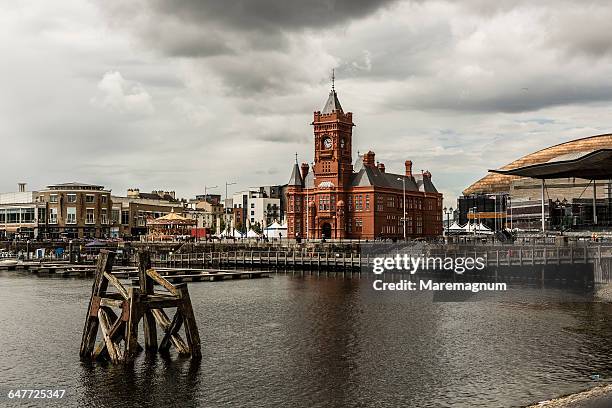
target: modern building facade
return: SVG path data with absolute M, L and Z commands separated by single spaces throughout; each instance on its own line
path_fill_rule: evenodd
M 411 160 L 405 161 L 405 172 L 401 174 L 387 173 L 384 163 L 376 163 L 374 152 L 370 151 L 358 157 L 354 164 L 352 157 L 352 129 L 354 125 L 352 112 L 343 112 L 336 91 L 333 87 L 322 111 L 315 111 L 312 124 L 314 128 L 314 163 L 312 170 L 306 162 L 299 166 L 296 160 L 287 188 L 287 221 L 289 238 L 306 238 L 359 239 L 432 237 L 442 234 L 442 196 L 433 185 L 431 173 L 427 171 L 417 174 L 413 173 Z
M 550 230 L 586 229 L 612 225 L 612 187 L 610 181 L 593 181 L 577 178 L 546 179 L 544 189 L 544 207 L 545 229 Z M 498 208 L 496 212 L 487 211 L 477 215 L 490 226 L 494 216 L 505 219 L 504 225 L 509 228 L 525 230 L 541 230 L 542 212 L 542 184 L 540 180 L 504 174 L 491 173 L 474 183 L 464 190 L 464 196 L 459 198 L 459 203 L 475 196 L 500 196 L 505 197 L 504 205 Z M 502 167 L 501 170 L 509 170 L 534 165 L 570 160 L 598 149 L 612 148 L 612 134 L 604 134 L 573 140 L 548 147 L 521 157 Z M 470 206 L 460 206 L 459 220 L 470 216 L 467 212 Z M 594 207 L 598 217 L 593 217 Z M 597 226 L 592 220 L 597 219 Z M 592 203 L 595 196 L 595 207 Z
M 245 191 L 234 193 L 231 202 L 233 210 L 234 222 L 234 228 L 240 231 L 245 232 L 257 226 L 262 229 L 276 221 L 280 223 L 282 221 L 281 212 L 281 198 L 270 198 L 263 187 L 256 189 L 252 189 Z M 279 192 L 283 190 L 279 186 Z
M 37 203 L 37 199 L 38 193 L 34 191 L 26 191 L 26 183 L 19 183 L 18 192 L 0 193 L 0 239 L 28 239 L 37 238 L 39 233 L 38 226 L 39 217 L 45 219 L 44 207 Z

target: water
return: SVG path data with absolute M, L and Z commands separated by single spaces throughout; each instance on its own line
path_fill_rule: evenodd
M 66 389 L 66 397 L 57 405 L 74 407 L 194 406 L 255 407 L 278 406 L 341 407 L 497 407 L 518 406 L 595 386 L 589 376 L 597 372 L 606 381 L 612 374 L 608 368 L 612 355 L 610 305 L 591 301 L 591 296 L 576 289 L 514 286 L 505 294 L 475 294 L 466 302 L 434 302 L 431 293 L 374 292 L 368 279 L 280 274 L 268 279 L 189 284 L 202 342 L 203 359 L 199 364 L 174 356 L 170 359 L 139 357 L 133 368 L 79 362 L 78 351 L 92 280 L 40 278 L 12 272 L 0 272 L 0 406 L 18 404 L 5 398 L 8 389 L 25 388 Z M 48 402 L 21 400 L 19 406 L 53 406 Z

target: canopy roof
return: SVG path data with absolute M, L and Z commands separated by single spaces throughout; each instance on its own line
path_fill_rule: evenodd
M 246 237 L 249 238 L 258 238 L 259 236 L 259 234 L 253 230 L 251 229 L 247 232 Z
M 196 221 L 192 219 L 184 217 L 172 211 L 164 216 L 158 218 L 147 222 L 148 225 L 195 225 Z
M 544 163 L 529 165 L 506 170 L 501 169 L 495 170 L 489 170 L 489 172 L 505 175 L 519 176 L 540 179 L 579 178 L 591 180 L 607 180 L 612 178 L 612 150 L 611 148 L 593 150 L 588 152 L 576 152 L 556 157 Z
M 287 229 L 287 226 L 283 226 L 281 225 L 276 221 L 275 221 L 267 227 L 266 226 L 265 230 L 272 230 L 283 229 Z
M 460 226 L 457 221 L 455 221 L 448 227 L 448 231 L 453 232 L 459 232 L 466 231 L 465 225 L 464 227 Z

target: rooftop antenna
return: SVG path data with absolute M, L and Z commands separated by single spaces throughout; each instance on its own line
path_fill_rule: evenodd
M 295 159 L 297 165 L 298 163 L 298 154 L 296 151 L 295 155 Z
M 336 69 L 332 68 L 332 78 L 331 76 L 332 84 L 332 91 L 335 91 L 335 70 Z

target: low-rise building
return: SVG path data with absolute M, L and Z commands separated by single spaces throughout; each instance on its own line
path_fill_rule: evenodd
M 249 190 L 235 193 L 232 198 L 232 204 L 234 212 L 235 222 L 235 228 L 243 232 L 251 228 L 258 226 L 262 229 L 276 221 L 281 222 L 281 202 L 280 198 L 270 198 L 266 196 L 265 191 L 259 190 Z
M 103 238 L 110 237 L 110 216 L 112 208 L 111 197 L 111 191 L 103 188 L 105 186 L 74 182 L 49 185 L 38 193 L 38 202 L 44 205 L 46 216 L 44 220 L 39 218 L 39 234 L 46 238 L 56 239 L 61 238 Z
M 40 216 L 44 220 L 45 218 L 43 206 L 36 202 L 38 193 L 34 191 L 26 191 L 26 183 L 19 183 L 19 191 L 15 192 L 0 193 L 0 239 L 30 239 L 38 237 L 38 221 Z
M 183 212 L 183 203 L 176 199 L 174 191 L 154 191 L 150 193 L 140 192 L 140 189 L 128 189 L 126 196 L 112 196 L 113 208 L 113 228 L 117 227 L 117 235 L 121 237 L 137 237 L 147 233 L 147 220 L 159 218 L 172 212 L 180 214 Z

